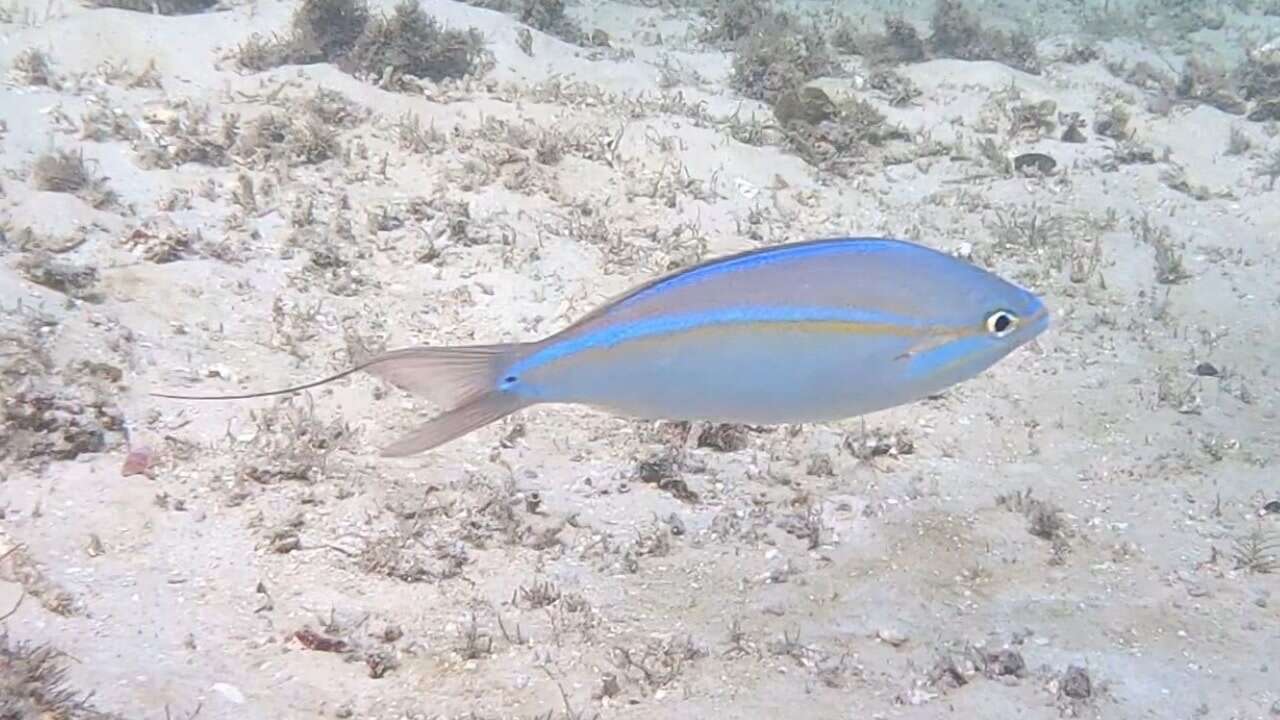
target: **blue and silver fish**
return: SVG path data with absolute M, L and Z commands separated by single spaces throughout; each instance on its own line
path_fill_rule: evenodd
M 882 238 L 833 238 L 786 244 L 710 260 L 634 288 L 553 335 L 535 342 L 457 347 L 412 347 L 390 351 L 328 378 L 288 389 L 218 397 L 157 394 L 177 399 L 238 399 L 296 392 L 363 371 L 442 405 L 447 410 L 384 449 L 383 456 L 404 456 L 430 450 L 531 405 L 572 402 L 635 418 L 770 424 L 834 421 L 909 403 L 976 376 L 1047 329 L 1050 314 L 1038 296 L 968 262 L 917 244 Z

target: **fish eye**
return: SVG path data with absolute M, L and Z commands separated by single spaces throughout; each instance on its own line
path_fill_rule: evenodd
M 997 337 L 1003 337 L 1007 335 L 1017 328 L 1018 324 L 1018 317 L 1012 313 L 1006 310 L 997 310 L 988 315 L 986 322 L 987 331 L 991 334 Z

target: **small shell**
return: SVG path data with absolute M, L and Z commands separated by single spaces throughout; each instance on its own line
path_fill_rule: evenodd
M 158 125 L 168 125 L 175 122 L 179 119 L 180 115 L 176 110 L 166 105 L 153 105 L 142 110 L 142 117 L 147 123 Z
M 123 477 L 141 474 L 147 474 L 154 463 L 155 459 L 153 451 L 147 446 L 136 448 L 130 450 L 124 462 L 121 472 Z

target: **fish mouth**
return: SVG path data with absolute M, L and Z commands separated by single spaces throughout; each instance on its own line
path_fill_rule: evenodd
M 1027 321 L 1023 328 L 1022 334 L 1026 341 L 1033 339 L 1043 333 L 1049 327 L 1051 320 L 1051 314 L 1046 306 L 1041 305 Z

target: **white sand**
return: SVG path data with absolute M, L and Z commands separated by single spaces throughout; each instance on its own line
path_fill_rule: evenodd
M 273 0 L 182 18 L 64 5 L 16 8 L 0 32 L 0 71 L 29 47 L 47 50 L 64 88 L 0 87 L 0 211 L 9 243 L 0 256 L 0 303 L 12 328 L 36 310 L 57 322 L 46 341 L 58 383 L 90 382 L 75 361 L 106 362 L 124 376 L 104 394 L 119 406 L 133 444 L 162 450 L 151 475 L 121 476 L 125 443 L 66 462 L 0 464 L 0 554 L 18 545 L 43 578 L 0 567 L 0 612 L 32 592 L 4 624 L 15 639 L 50 643 L 68 655 L 69 684 L 101 710 L 128 717 L 273 718 L 529 717 L 563 709 L 557 678 L 575 711 L 604 718 L 1058 718 L 1265 718 L 1280 706 L 1280 576 L 1236 568 L 1233 545 L 1255 528 L 1280 533 L 1280 516 L 1257 517 L 1264 502 L 1280 499 L 1276 478 L 1280 206 L 1255 168 L 1277 145 L 1268 128 L 1202 105 L 1153 116 L 1139 90 L 1094 64 L 1052 63 L 1036 78 L 996 64 L 938 60 L 901 68 L 924 91 L 914 107 L 881 107 L 890 119 L 972 157 L 932 156 L 842 179 L 820 174 L 783 148 L 740 144 L 720 119 L 770 111 L 728 89 L 729 57 L 686 38 L 684 17 L 603 3 L 573 8 L 588 30 L 602 26 L 633 58 L 598 57 L 535 31 L 532 59 L 516 47 L 518 24 L 505 15 L 438 0 L 424 6 L 450 26 L 481 28 L 497 63 L 485 79 L 427 98 L 383 91 L 323 65 L 238 75 L 220 55 L 255 32 L 284 31 L 293 5 Z M 637 463 L 664 450 L 663 430 L 574 408 L 539 408 L 409 461 L 381 461 L 375 451 L 431 409 L 360 376 L 289 401 L 189 404 L 149 399 L 148 390 L 265 388 L 321 376 L 346 364 L 360 339 L 392 345 L 530 339 L 553 331 L 605 298 L 694 254 L 699 237 L 710 254 L 819 235 L 895 233 L 950 250 L 970 247 L 1001 273 L 1035 286 L 1056 312 L 1050 334 L 944 398 L 841 424 L 749 433 L 745 450 L 697 449 L 695 428 L 680 476 L 700 498 L 692 505 L 636 477 Z M 339 135 L 347 156 L 303 166 L 146 169 L 127 141 L 80 141 L 80 115 L 102 103 L 148 133 L 190 103 L 248 119 L 273 107 L 293 114 L 320 87 L 341 93 L 373 116 Z M 1115 98 L 1131 98 L 1137 139 L 1170 162 L 1108 166 L 1112 145 L 1087 129 L 1087 144 L 1018 138 L 1009 150 L 1050 152 L 1062 171 L 1050 179 L 990 179 L 973 146 L 990 96 L 1010 87 L 1091 119 Z M 1054 238 L 1047 249 L 1001 248 L 990 229 L 997 209 L 1024 212 L 1034 204 L 1044 217 L 1115 212 L 1116 224 L 1100 234 L 1100 272 L 1080 284 L 1048 259 L 1072 241 Z M 26 168 L 51 146 L 84 151 L 120 201 L 98 211 L 71 195 L 34 191 Z M 98 268 L 100 302 L 80 302 L 26 280 L 18 241 L 28 227 L 39 246 L 77 245 L 57 259 Z M 303 466 L 280 456 L 299 437 L 289 413 L 341 436 L 309 478 L 251 479 Z M 1136 241 L 1129 220 L 1145 212 L 1168 231 L 1191 277 L 1176 286 L 1156 283 L 1153 248 Z M 543 166 L 481 125 L 498 119 L 575 139 L 560 162 Z M 1025 490 L 1062 511 L 1062 557 L 996 498 Z M 409 583 L 360 564 L 361 548 L 399 537 L 404 556 L 444 578 Z M 151 263 L 124 241 L 139 230 L 199 233 L 194 252 L 176 263 Z M 402 150 L 393 125 L 406 111 L 456 137 L 437 155 Z M 294 633 L 333 620 L 355 649 L 351 657 L 305 649 Z M 965 661 L 1010 645 L 1026 663 L 1021 677 L 985 677 Z M 137 71 L 154 61 L 162 90 L 102 80 L 107 61 Z M 865 433 L 911 439 L 913 453 L 858 459 Z M 1276 31 L 1234 16 L 1222 32 L 1196 36 L 1202 46 Z M 1086 667 L 1094 693 L 1080 702 L 1059 692 L 1068 666 Z M 468 206 L 470 241 L 450 240 L 443 200 Z M 550 580 L 567 596 L 541 609 L 512 594 Z M 1199 201 L 1161 179 L 1175 164 L 1213 196 Z M 312 239 L 291 245 L 291 217 L 313 202 Z M 466 158 L 515 160 L 484 181 L 471 180 Z M 344 269 L 307 269 L 326 232 Z M 248 213 L 233 198 L 241 171 L 253 180 L 258 205 Z M 491 651 L 469 658 L 464 635 L 472 614 Z M 822 522 L 818 544 L 787 533 L 809 514 Z M 1224 155 L 1232 125 L 1254 140 L 1249 154 Z M 373 651 L 399 664 L 375 680 L 362 659 Z M 684 66 L 682 87 L 659 89 L 665 61 Z M 379 206 L 396 207 L 402 226 L 371 230 Z M 75 598 L 70 615 L 50 612 L 51 586 Z M 956 688 L 937 661 L 949 651 L 967 682 Z M 1132 43 L 1110 43 L 1106 60 L 1143 57 Z M 706 119 L 659 98 L 678 90 Z M 604 676 L 617 676 L 618 695 L 598 699 Z M 816 457 L 830 459 L 834 475 L 807 473 Z M 438 204 L 415 217 L 404 208 L 414 198 Z M 852 87 L 848 77 L 821 82 L 836 96 Z M 741 653 L 727 639 L 736 618 L 744 635 Z M 528 513 L 523 497 L 540 493 L 540 513 Z M 1195 378 L 1202 361 L 1225 375 Z

